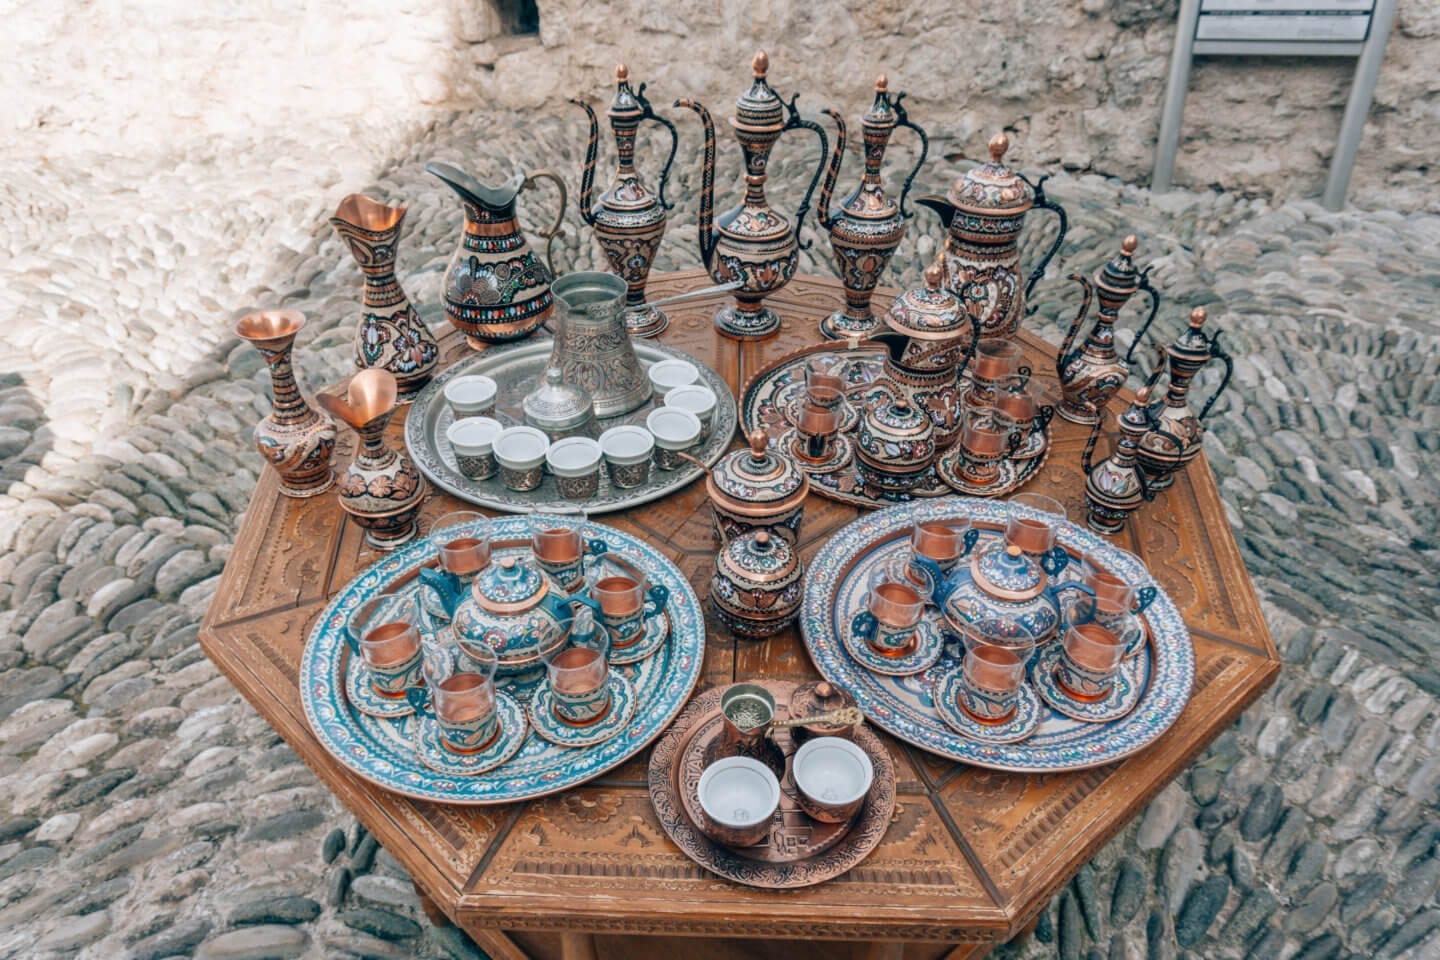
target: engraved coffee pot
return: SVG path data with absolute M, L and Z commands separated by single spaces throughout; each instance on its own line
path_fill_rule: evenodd
M 714 217 L 715 133 L 708 109 L 692 99 L 676 100 L 676 107 L 688 107 L 698 113 L 705 132 L 698 231 L 701 258 L 717 283 L 738 279 L 744 284 L 735 291 L 735 306 L 722 308 L 713 321 L 720 334 L 740 341 L 769 338 L 781 329 L 780 315 L 764 305 L 764 297 L 781 289 L 795 273 L 800 245 L 798 236 L 812 196 L 824 170 L 828 152 L 828 139 L 819 124 L 801 119 L 796 103 L 798 94 L 784 103 L 767 82 L 768 57 L 762 50 L 753 58 L 754 82 L 736 101 L 736 115 L 730 121 L 745 157 L 747 187 L 741 205 Z M 792 222 L 771 206 L 764 193 L 770 150 L 784 132 L 798 128 L 810 129 L 820 139 L 820 156 L 808 188 Z
M 1132 260 L 1137 244 L 1136 236 L 1130 235 L 1123 240 L 1120 253 L 1097 271 L 1093 285 L 1078 273 L 1069 277 L 1083 287 L 1082 302 L 1058 352 L 1056 366 L 1062 397 L 1058 412 L 1065 419 L 1085 425 L 1096 423 L 1101 412 L 1128 377 L 1135 344 L 1140 343 L 1154 319 L 1160 303 L 1160 294 L 1148 283 L 1148 269 L 1138 272 Z M 1147 293 L 1151 302 L 1149 314 L 1136 333 L 1124 359 L 1119 356 L 1114 343 L 1114 325 L 1120 310 L 1136 292 L 1142 290 Z M 1091 304 L 1092 296 L 1098 296 L 1099 305 L 1097 318 L 1080 346 L 1075 348 L 1075 340 Z
M 594 187 L 599 127 L 595 113 L 587 103 L 576 98 L 569 101 L 581 107 L 589 118 L 589 135 L 582 173 L 580 212 L 586 224 L 591 226 L 612 270 L 628 283 L 624 315 L 626 329 L 635 336 L 654 336 L 666 328 L 669 319 L 659 309 L 644 304 L 647 279 L 667 225 L 667 211 L 673 207 L 663 197 L 678 144 L 678 134 L 672 122 L 655 114 L 644 94 L 645 83 L 633 90 L 628 79 L 628 68 L 623 64 L 616 67 L 617 90 L 607 113 L 617 149 L 618 163 L 610 188 L 594 200 Z M 647 120 L 666 126 L 672 136 L 672 145 L 659 178 L 658 193 L 649 192 L 633 164 L 637 130 Z
M 903 238 L 906 220 L 914 214 L 905 210 L 905 200 L 914 179 L 928 154 L 928 139 L 923 129 L 910 121 L 901 103 L 906 93 L 889 96 L 887 76 L 882 75 L 876 80 L 874 102 L 862 117 L 865 151 L 865 170 L 858 187 L 832 211 L 830 203 L 847 142 L 847 130 L 843 117 L 835 111 L 824 111 L 836 122 L 837 138 L 820 192 L 818 218 L 829 232 L 836 265 L 845 289 L 845 307 L 820 321 L 821 334 L 832 339 L 867 337 L 879 330 L 880 322 L 871 309 L 871 297 L 887 264 Z M 918 135 L 921 145 L 918 158 L 904 182 L 898 203 L 885 194 L 880 172 L 887 144 L 896 126 L 909 128 Z
M 1105 419 L 1103 407 L 1095 422 L 1082 455 L 1081 466 L 1086 477 L 1087 525 L 1092 529 L 1103 534 L 1113 534 L 1121 531 L 1129 514 L 1155 495 L 1136 461 L 1136 452 L 1141 439 L 1154 424 L 1148 408 L 1152 387 L 1148 385 L 1138 390 L 1129 408 L 1118 418 L 1119 433 L 1109 457 L 1097 464 L 1093 464 L 1093 454 Z
M 1060 205 L 1046 197 L 1043 187 L 1048 175 L 1033 183 L 1001 162 L 1010 145 L 1005 133 L 998 133 L 989 141 L 990 161 L 975 168 L 953 183 L 945 197 L 927 196 L 916 200 L 939 214 L 949 233 L 943 246 L 946 289 L 966 299 L 968 309 L 978 314 L 985 336 L 1014 336 L 1026 312 L 1025 301 L 1064 240 L 1068 219 Z M 1019 262 L 1019 239 L 1028 210 L 1039 206 L 1056 212 L 1061 225 L 1056 237 L 1027 280 Z
M 552 311 L 550 248 L 555 237 L 562 234 L 567 195 L 564 181 L 553 171 L 540 170 L 529 176 L 519 172 L 500 187 L 485 187 L 463 171 L 445 162 L 426 163 L 425 170 L 449 186 L 460 197 L 465 219 L 464 231 L 442 279 L 442 299 L 448 320 L 464 334 L 471 346 L 479 349 L 487 343 L 503 342 L 526 337 L 542 324 Z M 539 235 L 547 238 L 546 263 L 542 264 L 534 255 L 521 228 L 516 212 L 517 197 L 541 178 L 553 181 L 560 191 L 560 209 L 554 225 Z
M 1152 427 L 1139 441 L 1136 458 L 1153 491 L 1167 489 L 1174 481 L 1175 474 L 1198 456 L 1202 448 L 1205 418 L 1229 382 L 1233 371 L 1233 360 L 1219 345 L 1220 331 L 1208 336 L 1201 330 L 1207 319 L 1205 307 L 1196 307 L 1191 311 L 1188 329 L 1164 351 L 1168 361 L 1169 383 L 1164 400 L 1151 408 Z M 1197 414 L 1190 408 L 1187 398 L 1193 377 L 1212 359 L 1219 359 L 1224 365 L 1225 373 L 1219 385 Z

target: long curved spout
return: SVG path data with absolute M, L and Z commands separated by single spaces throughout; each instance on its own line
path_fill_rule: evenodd
M 597 117 L 588 103 L 577 98 L 573 98 L 569 101 L 583 109 L 587 115 L 589 124 L 589 131 L 582 171 L 580 206 L 580 213 L 583 221 L 592 228 L 595 224 L 595 215 L 592 208 L 593 202 L 595 171 L 598 154 L 598 140 L 599 130 Z
M 711 266 L 717 239 L 714 227 L 713 209 L 714 199 L 715 137 L 713 121 L 707 109 L 699 102 L 686 98 L 676 100 L 674 106 L 692 109 L 699 115 L 704 131 L 701 192 L 698 224 L 699 246 L 702 260 L 708 270 Z

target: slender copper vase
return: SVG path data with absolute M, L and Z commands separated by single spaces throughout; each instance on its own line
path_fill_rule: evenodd
M 1229 382 L 1233 371 L 1233 360 L 1219 345 L 1220 332 L 1207 336 L 1202 329 L 1208 317 L 1204 307 L 1196 307 L 1191 311 L 1188 329 L 1163 352 L 1168 362 L 1169 383 L 1164 400 L 1151 411 L 1154 422 L 1151 430 L 1141 439 L 1137 452 L 1138 461 L 1153 490 L 1163 490 L 1173 484 L 1176 473 L 1197 457 L 1203 447 L 1204 419 Z M 1193 377 L 1212 359 L 1219 359 L 1226 369 L 1222 381 L 1197 415 L 1188 405 L 1188 394 Z
M 1108 534 L 1120 533 L 1130 514 L 1154 495 L 1136 461 L 1136 453 L 1142 436 L 1150 429 L 1152 421 L 1147 410 L 1152 387 L 1148 385 L 1137 391 L 1134 402 L 1119 419 L 1119 435 L 1110 456 L 1098 464 L 1093 464 L 1093 455 L 1104 421 L 1103 413 L 1097 417 L 1082 455 L 1082 468 L 1086 476 L 1087 525 L 1098 532 Z
M 255 426 L 254 439 L 260 454 L 279 474 L 281 494 L 297 498 L 308 498 L 327 491 L 335 479 L 331 464 L 336 434 L 335 425 L 306 402 L 298 386 L 292 364 L 293 341 L 305 323 L 304 314 L 294 310 L 264 310 L 244 315 L 235 325 L 235 334 L 254 346 L 266 361 L 272 379 L 272 412 Z
M 354 356 L 357 369 L 381 368 L 395 376 L 401 402 L 407 402 L 432 378 L 438 358 L 438 344 L 412 306 L 395 274 L 399 235 L 407 207 L 390 207 L 361 194 L 350 194 L 342 200 L 329 222 L 348 247 L 364 276 L 362 310 L 354 338 Z
M 1103 410 L 1128 377 L 1135 344 L 1141 342 L 1154 319 L 1160 303 L 1160 294 L 1148 283 L 1148 271 L 1138 271 L 1132 260 L 1138 241 L 1132 234 L 1123 240 L 1120 253 L 1097 271 L 1093 286 L 1078 273 L 1070 276 L 1083 287 L 1083 300 L 1057 355 L 1056 368 L 1062 395 L 1057 412 L 1068 421 L 1086 425 L 1094 424 Z M 1114 343 L 1114 326 L 1120 310 L 1137 291 L 1144 291 L 1150 298 L 1150 312 L 1136 333 L 1130 349 L 1124 358 L 1119 356 Z M 1073 346 L 1080 328 L 1088 312 L 1093 296 L 1098 298 L 1098 315 L 1080 347 Z
M 576 99 L 569 101 L 585 110 L 589 120 L 589 136 L 582 173 L 580 208 L 582 218 L 591 227 L 612 271 L 626 280 L 627 290 L 624 317 L 627 331 L 636 336 L 653 336 L 665 330 L 669 318 L 659 309 L 645 304 L 645 290 L 649 273 L 667 225 L 667 211 L 674 206 L 664 201 L 664 193 L 678 144 L 678 134 L 672 122 L 657 115 L 644 95 L 645 83 L 634 91 L 628 80 L 628 69 L 623 63 L 616 68 L 617 91 L 607 113 L 617 149 L 618 165 L 610 188 L 594 201 L 594 186 L 599 128 L 595 113 L 586 102 Z M 649 192 L 633 164 L 637 131 L 644 121 L 658 122 L 670 131 L 673 143 L 658 182 L 658 193 Z
M 397 407 L 397 386 L 395 377 L 385 370 L 371 369 L 359 372 L 349 381 L 345 398 L 320 393 L 316 399 L 328 412 L 354 429 L 358 434 L 360 445 L 344 477 L 340 492 L 340 505 L 365 531 L 367 545 L 388 551 L 410 540 L 416 534 L 416 521 L 425 492 L 423 480 L 410 458 L 390 448 L 385 442 L 384 432 Z
M 848 139 L 844 118 L 834 111 L 825 111 L 837 125 L 837 138 L 819 197 L 819 220 L 829 231 L 834 257 L 845 291 L 845 307 L 820 321 L 821 334 L 832 339 L 865 338 L 877 332 L 882 324 L 871 309 L 871 298 L 890 259 L 904 237 L 906 220 L 914 214 L 905 210 L 905 201 L 912 183 L 928 153 L 928 138 L 923 129 L 910 121 L 902 105 L 905 92 L 889 97 L 887 76 L 881 75 L 876 81 L 874 102 L 862 117 L 866 166 L 859 186 L 832 211 L 830 203 Z M 885 194 L 881 171 L 884 155 L 892 133 L 898 127 L 910 128 L 920 137 L 921 147 L 918 159 L 905 180 L 898 203 Z
M 729 120 L 744 153 L 746 169 L 746 191 L 741 205 L 717 218 L 713 216 L 715 137 L 709 111 L 695 100 L 676 100 L 676 107 L 687 107 L 699 114 L 705 133 L 698 232 L 702 259 L 717 284 L 740 280 L 744 284 L 734 291 L 735 304 L 716 313 L 713 324 L 722 335 L 737 340 L 762 340 L 780 331 L 781 317 L 764 303 L 764 297 L 781 289 L 795 273 L 800 246 L 798 236 L 813 194 L 823 172 L 828 154 L 828 139 L 820 125 L 800 118 L 795 96 L 785 103 L 767 83 L 768 57 L 762 50 L 753 59 L 754 82 L 736 101 L 736 116 Z M 807 191 L 794 216 L 794 224 L 769 204 L 764 192 L 771 149 L 785 132 L 799 128 L 811 130 L 820 140 L 820 157 Z

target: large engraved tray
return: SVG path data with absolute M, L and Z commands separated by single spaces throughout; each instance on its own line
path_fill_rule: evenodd
M 985 528 L 985 536 L 1000 536 L 1008 515 L 1035 511 L 1006 502 L 954 497 L 892 507 L 861 517 L 827 540 L 810 565 L 800 623 L 804 642 L 820 674 L 853 694 L 867 719 L 893 735 L 930 752 L 976 766 L 1029 773 L 1069 771 L 1111 763 L 1148 746 L 1178 718 L 1191 693 L 1196 661 L 1190 635 L 1176 606 L 1137 559 L 1073 523 L 1064 523 L 1058 541 L 1074 557 L 1086 556 L 1135 585 L 1153 585 L 1159 594 L 1143 615 L 1149 634 L 1148 646 L 1125 666 L 1144 691 L 1133 711 L 1107 724 L 1070 720 L 1043 704 L 1039 730 L 1020 742 L 996 746 L 968 739 L 945 724 L 934 710 L 931 684 L 958 665 L 963 654 L 957 640 L 949 639 L 939 663 L 923 673 L 906 677 L 882 676 L 863 668 L 846 652 L 838 633 L 863 606 L 867 575 L 907 546 L 910 531 L 917 521 L 967 518 Z M 1062 579 L 1079 576 L 1078 564 L 1071 563 L 1061 574 Z
M 366 569 L 330 600 L 308 639 L 300 665 L 300 691 L 306 719 L 323 747 L 354 774 L 379 786 L 410 797 L 459 804 L 494 804 L 528 799 L 566 790 L 615 768 L 649 745 L 679 713 L 700 677 L 704 641 L 703 613 L 694 591 L 679 570 L 653 547 L 627 534 L 599 524 L 589 524 L 593 535 L 603 538 L 609 549 L 604 562 L 627 572 L 643 572 L 650 582 L 667 586 L 670 637 L 658 653 L 632 666 L 612 667 L 625 675 L 638 695 L 633 721 L 613 738 L 593 747 L 558 747 L 529 732 L 517 755 L 492 771 L 472 777 L 448 777 L 430 770 L 419 760 L 413 746 L 413 715 L 390 720 L 373 718 L 353 709 L 345 696 L 344 672 L 350 655 L 341 632 L 350 611 L 370 597 L 384 593 L 404 594 L 421 588 L 415 571 L 436 559 L 436 548 L 423 538 L 406 545 Z M 528 549 L 526 518 L 505 517 L 488 521 L 495 559 Z M 502 683 L 501 688 L 522 698 L 529 693 L 523 687 Z
M 442 489 L 470 503 L 504 512 L 551 511 L 563 512 L 580 504 L 591 514 L 621 510 L 661 498 L 688 485 L 704 471 L 690 462 L 672 472 L 653 467 L 647 483 L 627 490 L 612 486 L 603 463 L 598 494 L 581 502 L 563 499 L 553 478 L 547 475 L 535 491 L 517 492 L 507 489 L 497 476 L 489 480 L 473 480 L 460 473 L 445 434 L 454 417 L 442 394 L 445 384 L 455 377 L 479 373 L 497 380 L 497 418 L 506 425 L 523 423 L 522 399 L 536 387 L 550 356 L 552 341 L 547 338 L 487 349 L 460 360 L 430 382 L 416 397 L 405 423 L 405 440 L 411 456 L 423 474 Z M 716 394 L 717 402 L 707 440 L 689 453 L 711 466 L 728 447 L 737 423 L 737 406 L 728 386 L 719 375 L 695 357 L 657 343 L 635 339 L 634 346 L 642 368 L 664 359 L 685 359 L 700 369 L 702 382 Z M 653 399 L 625 416 L 597 420 L 598 431 L 621 424 L 644 425 L 647 413 L 654 408 Z
M 788 411 L 804 393 L 804 364 L 816 359 L 831 361 L 832 371 L 846 381 L 845 415 L 840 432 L 851 437 L 865 406 L 876 396 L 874 385 L 881 377 L 885 347 L 872 341 L 818 343 L 786 355 L 755 374 L 744 387 L 740 408 L 741 427 L 746 437 L 757 428 L 764 429 L 773 448 L 778 448 L 794 429 Z M 961 493 L 999 497 L 1017 490 L 1037 474 L 1048 458 L 1048 440 L 1045 454 L 1028 459 L 1002 461 L 1000 479 L 980 491 L 965 489 L 958 480 L 954 464 L 958 448 L 942 451 L 914 489 L 902 492 L 884 490 L 867 483 L 854 458 L 843 468 L 809 473 L 813 493 L 859 507 L 874 508 Z
M 723 723 L 718 704 L 726 688 L 720 687 L 698 696 L 654 747 L 649 768 L 649 785 L 652 803 L 664 831 L 690 859 L 723 878 L 753 886 L 778 889 L 800 888 L 832 879 L 857 865 L 878 845 L 887 830 L 895 805 L 895 777 L 893 763 L 879 736 L 861 726 L 855 733 L 855 741 L 870 757 L 874 772 L 873 785 L 860 812 L 847 824 L 827 824 L 814 821 L 798 808 L 790 767 L 794 749 L 789 729 L 774 730 L 771 738 L 785 757 L 785 775 L 781 782 L 781 801 L 768 840 L 749 848 L 729 848 L 710 839 L 695 826 L 699 815 L 698 786 L 707 745 L 718 737 Z M 776 719 L 786 719 L 787 705 L 797 684 L 788 681 L 758 680 L 776 699 Z

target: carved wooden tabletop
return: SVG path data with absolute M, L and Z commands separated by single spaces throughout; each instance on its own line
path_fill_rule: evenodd
M 337 506 L 335 491 L 303 502 L 279 496 L 273 470 L 260 481 L 199 637 L 204 649 L 240 691 L 412 875 L 437 906 L 499 960 L 532 956 L 639 956 L 687 950 L 687 959 L 738 955 L 808 957 L 802 944 L 740 944 L 732 938 L 857 941 L 812 945 L 816 956 L 968 957 L 1013 936 L 1085 862 L 1274 680 L 1280 664 L 1204 457 L 1144 508 L 1114 542 L 1142 556 L 1183 613 L 1194 640 L 1198 668 L 1194 694 L 1178 721 L 1155 745 L 1120 763 L 1075 773 L 1040 776 L 994 773 L 942 760 L 885 736 L 899 778 L 895 816 L 882 843 L 862 865 L 824 885 L 778 893 L 739 886 L 712 876 L 685 857 L 663 834 L 652 811 L 646 786 L 648 750 L 599 781 L 554 797 L 502 807 L 462 808 L 404 799 L 354 778 L 322 750 L 304 721 L 296 674 L 305 639 L 328 597 L 377 557 Z M 783 332 L 767 342 L 740 344 L 715 335 L 709 319 L 723 296 L 674 308 L 662 341 L 708 360 L 735 390 L 771 360 L 820 338 L 815 323 L 841 300 L 841 285 L 830 279 L 797 278 L 769 302 L 786 318 Z M 597 519 L 649 541 L 673 560 L 704 598 L 715 548 L 702 480 L 663 501 Z M 763 642 L 737 641 L 709 615 L 702 688 L 760 676 L 800 681 L 816 676 L 795 630 Z M 1079 458 L 1088 429 L 1055 419 L 1050 460 L 1028 489 L 1058 497 L 1076 518 L 1084 508 Z M 857 509 L 811 495 L 800 539 L 807 560 L 834 531 L 857 516 Z M 650 291 L 656 298 L 710 283 L 696 271 L 652 277 Z M 1053 347 L 1021 334 L 1037 376 L 1053 380 Z M 421 525 L 458 505 L 450 496 L 431 493 Z M 446 363 L 469 349 L 453 330 L 441 341 Z M 342 430 L 336 463 L 343 466 L 354 447 L 354 433 Z M 730 938 L 729 944 L 677 943 L 676 938 Z M 390 426 L 391 442 L 401 443 L 403 411 Z M 652 935 L 640 943 L 625 943 L 613 935 Z M 898 291 L 880 290 L 881 308 Z

